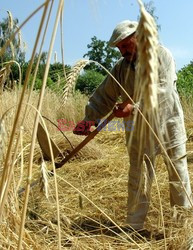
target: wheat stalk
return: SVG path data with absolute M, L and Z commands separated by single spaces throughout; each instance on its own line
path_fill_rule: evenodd
M 62 58 L 63 72 L 65 80 L 65 82 L 67 77 L 66 73 L 64 59 L 64 42 L 63 27 L 63 15 L 64 5 L 60 14 L 60 28 L 61 44 L 61 52 Z
M 46 35 L 47 29 L 48 29 L 48 25 L 50 18 L 53 6 L 53 2 L 52 0 L 50 7 L 46 23 L 44 31 L 42 38 L 42 39 L 39 50 L 38 57 L 35 69 L 33 75 L 32 83 L 31 86 L 28 98 L 28 102 L 30 102 L 31 96 L 35 82 L 38 71 L 39 66 L 42 52 L 43 47 Z M 27 112 L 27 107 L 26 105 L 26 109 L 24 113 L 24 118 Z
M 23 131 L 24 129 L 22 125 L 20 128 L 20 135 L 19 133 L 20 143 L 21 151 L 20 155 L 21 159 L 20 170 L 20 177 L 18 182 L 17 183 L 16 192 L 17 192 L 19 188 L 23 178 L 24 161 L 23 148 Z
M 7 139 L 7 133 L 5 127 L 5 123 L 3 119 L 0 119 L 0 163 L 2 163 L 4 159 L 5 151 L 5 147 Z

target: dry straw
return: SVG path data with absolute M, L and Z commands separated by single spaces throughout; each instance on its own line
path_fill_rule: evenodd
M 25 79 L 20 99 L 18 105 L 17 110 L 15 115 L 15 119 L 13 125 L 7 152 L 4 164 L 4 167 L 1 180 L 0 191 L 0 220 L 3 212 L 3 209 L 6 199 L 9 187 L 13 172 L 13 164 L 15 160 L 17 152 L 17 149 L 19 141 L 17 140 L 16 146 L 14 152 L 13 158 L 11 161 L 12 155 L 12 150 L 14 143 L 16 132 L 18 126 L 19 120 L 21 113 L 21 105 L 22 107 L 25 92 L 31 71 L 34 58 L 37 47 L 39 37 L 42 26 L 42 23 L 40 23 L 40 28 L 36 39 L 29 66 L 26 73 L 26 79 Z M 11 41 L 12 41 L 18 32 L 18 30 L 16 30 L 11 37 L 5 44 L 1 50 L 0 51 L 0 56 L 4 54 Z M 26 22 L 37 12 L 46 4 L 44 3 L 39 7 L 23 22 L 19 28 L 20 30 Z
M 22 223 L 20 233 L 18 248 L 21 249 L 22 244 L 22 240 L 24 227 L 26 215 L 30 189 L 30 184 L 32 176 L 32 172 L 33 160 L 35 144 L 39 119 L 39 113 L 41 110 L 44 94 L 48 75 L 51 57 L 53 49 L 58 24 L 59 20 L 59 17 L 63 6 L 63 2 L 62 0 L 58 3 L 58 7 L 54 25 L 48 53 L 47 60 L 44 73 L 40 95 L 37 109 L 38 111 L 35 118 L 33 131 L 32 134 L 32 142 L 30 150 L 30 155 L 28 171 L 28 176 L 29 180 L 26 187 L 25 198 L 22 215 Z M 61 243 L 60 222 L 58 193 L 56 176 L 55 171 L 54 161 L 53 154 L 52 155 L 52 160 L 54 176 L 55 184 L 56 195 L 57 209 L 58 233 L 58 249 L 61 249 Z M 42 22 L 45 18 L 45 15 L 47 11 L 48 5 L 48 3 L 45 7 L 45 9 L 44 13 L 42 17 Z
M 10 137 L 10 140 L 5 160 L 4 167 L 2 174 L 1 181 L 0 191 L 1 197 L 0 195 L 1 203 L 0 201 L 1 220 L 4 210 L 4 206 L 7 199 L 8 190 L 9 188 L 13 173 L 13 171 L 14 161 L 16 157 L 18 144 L 18 139 L 17 141 L 13 156 L 12 158 L 12 150 L 13 146 L 15 143 L 15 136 L 17 128 L 19 122 L 19 118 L 21 113 L 21 108 L 23 101 L 25 92 L 32 66 L 39 37 L 43 22 L 41 22 L 36 41 L 34 47 L 31 60 L 26 74 L 26 78 L 24 84 L 20 100 L 18 106 L 17 113 L 16 111 L 15 119 Z M 2 55 L 5 51 L 8 46 L 12 41 L 12 40 L 18 32 L 18 30 L 16 30 L 11 37 L 6 43 L 4 47 L 1 49 L 0 54 Z M 19 239 L 18 249 L 21 249 L 22 237 L 24 224 L 25 222 L 24 218 L 22 218 L 22 223 L 21 223 Z M 45 4 L 46 7 L 49 1 L 47 1 L 34 11 L 24 22 L 18 29 L 22 29 L 21 28 L 37 11 L 41 9 Z M 45 16 L 45 12 L 42 19 L 43 20 Z M 26 200 L 24 206 L 24 208 L 26 204 Z

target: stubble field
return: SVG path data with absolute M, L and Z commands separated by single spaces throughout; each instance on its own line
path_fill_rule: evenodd
M 30 191 L 22 245 L 24 249 L 58 249 L 59 241 L 62 249 L 190 249 L 193 239 L 192 228 L 193 214 L 191 209 L 187 210 L 180 208 L 170 208 L 169 199 L 167 171 L 161 155 L 157 159 L 155 180 L 152 189 L 152 199 L 148 215 L 144 227 L 151 232 L 150 238 L 144 238 L 133 234 L 128 235 L 120 231 L 126 219 L 127 207 L 127 182 L 129 166 L 129 160 L 126 149 L 123 131 L 102 131 L 73 158 L 61 168 L 56 171 L 56 178 L 44 175 L 46 171 L 53 169 L 53 164 L 49 161 L 44 161 L 37 140 L 35 147 L 31 182 L 40 179 L 40 185 L 35 185 Z M 25 187 L 28 176 L 28 171 L 31 137 L 35 112 L 31 107 L 22 130 L 21 142 L 14 168 L 13 179 L 9 188 L 8 197 L 1 226 L 0 249 L 16 249 L 17 247 L 22 218 L 22 211 L 25 199 L 25 189 L 22 193 L 20 188 Z M 88 98 L 79 94 L 69 101 L 65 109 L 61 107 L 61 101 L 55 93 L 47 90 L 44 97 L 42 114 L 57 125 L 57 119 L 63 118 L 75 123 L 84 117 L 84 107 Z M 6 150 L 17 102 L 20 96 L 21 91 L 5 91 L 1 97 L 1 116 L 7 111 L 4 117 L 6 135 L 4 139 L 4 150 Z M 63 152 L 67 154 L 77 145 L 82 141 L 83 137 L 73 135 L 72 131 L 62 131 L 71 142 L 72 146 L 55 126 L 46 119 L 44 119 L 48 128 L 50 136 Z M 187 145 L 188 161 L 191 183 L 193 182 L 193 121 L 190 115 L 192 106 L 190 102 L 183 102 L 188 139 Z M 32 92 L 31 105 L 35 106 L 37 101 L 37 92 Z

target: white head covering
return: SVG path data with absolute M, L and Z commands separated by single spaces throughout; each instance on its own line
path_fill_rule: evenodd
M 129 36 L 136 31 L 138 24 L 136 21 L 125 20 L 125 21 L 120 22 L 115 28 L 109 41 L 109 46 L 114 47 L 115 47 L 117 43 L 118 43 L 124 39 Z

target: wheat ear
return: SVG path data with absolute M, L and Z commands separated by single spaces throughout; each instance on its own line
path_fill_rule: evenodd
M 144 6 L 140 0 L 138 0 L 139 4 L 140 4 L 141 16 L 137 30 L 138 55 L 136 78 L 135 86 L 136 86 L 134 95 L 136 100 L 145 99 L 144 103 L 143 110 L 150 110 L 157 108 L 158 104 L 157 97 L 157 91 L 158 71 L 158 55 L 157 57 L 158 39 L 157 26 L 152 16 L 146 11 Z
M 42 156 L 41 170 L 40 185 L 40 190 L 45 193 L 46 198 L 48 199 L 49 194 L 48 191 L 49 190 L 48 187 L 48 172 L 45 161 L 44 162 L 43 158 Z
M 7 11 L 8 15 L 8 27 L 11 32 L 13 29 L 13 19 L 12 15 L 10 11 Z
M 64 106 L 68 99 L 72 94 L 76 84 L 76 81 L 81 71 L 89 62 L 89 60 L 84 60 L 82 59 L 78 61 L 77 62 L 72 68 L 70 72 L 67 77 L 67 81 L 63 91 L 62 98 L 63 104 Z
M 137 47 L 138 55 L 137 59 L 136 72 L 134 94 L 134 101 L 140 104 L 140 108 L 146 121 L 143 118 L 139 113 L 134 117 L 134 121 L 136 124 L 137 139 L 140 143 L 139 150 L 139 156 L 144 152 L 144 148 L 149 147 L 153 150 L 154 146 L 154 142 L 148 126 L 147 127 L 146 120 L 155 131 L 156 126 L 158 128 L 158 119 L 157 115 L 158 111 L 157 85 L 158 79 L 158 57 L 157 53 L 158 43 L 158 37 L 156 25 L 154 20 L 152 16 L 146 11 L 144 6 L 141 0 L 139 0 L 141 15 L 140 19 L 136 33 L 137 39 Z M 130 140 L 129 144 L 133 143 L 132 142 L 132 136 L 130 136 Z

